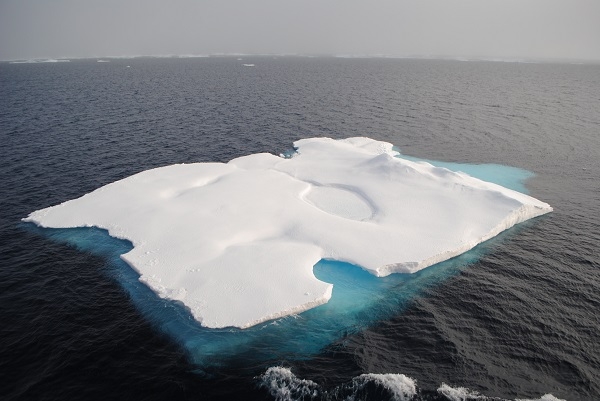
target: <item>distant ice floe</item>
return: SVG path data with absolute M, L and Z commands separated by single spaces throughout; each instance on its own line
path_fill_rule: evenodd
M 421 400 L 420 393 L 416 380 L 403 374 L 390 373 L 380 374 L 369 373 L 354 377 L 351 381 L 333 388 L 325 389 L 312 380 L 298 378 L 289 368 L 278 366 L 267 368 L 265 373 L 256 378 L 260 387 L 268 391 L 275 401 L 291 401 L 312 399 L 325 400 L 337 400 L 374 399 L 375 394 L 380 398 L 382 394 L 373 392 L 377 387 L 385 392 L 384 399 L 389 399 L 395 401 L 402 401 Z M 451 387 L 443 382 L 436 392 L 444 399 L 450 401 L 511 401 L 506 399 L 495 397 L 488 397 L 470 389 L 462 387 Z M 555 397 L 551 394 L 546 394 L 536 399 L 517 399 L 513 401 L 566 401 Z
M 333 57 L 348 59 L 401 59 L 424 60 L 443 60 L 469 62 L 491 62 L 514 63 L 536 64 L 543 62 L 561 61 L 559 60 L 535 60 L 531 59 L 509 58 L 470 57 L 460 56 L 425 55 L 404 55 L 382 54 L 337 54 Z
M 96 226 L 107 230 L 112 237 L 130 240 L 135 248 L 121 257 L 140 274 L 140 280 L 162 297 L 182 302 L 203 326 L 213 328 L 232 326 L 246 328 L 268 320 L 299 313 L 327 302 L 332 295 L 332 285 L 315 279 L 313 267 L 321 258 L 353 263 L 378 277 L 396 273 L 412 273 L 465 252 L 516 224 L 551 211 L 549 205 L 524 194 L 459 173 L 425 163 L 401 159 L 390 143 L 364 138 L 339 139 L 311 138 L 295 142 L 297 153 L 292 157 L 286 158 L 264 153 L 237 158 L 227 163 L 200 163 L 175 165 L 148 170 L 100 188 L 77 199 L 33 212 L 24 220 L 46 227 L 63 228 Z
M 13 64 L 25 64 L 44 63 L 63 63 L 70 62 L 70 60 L 68 59 L 30 59 L 28 60 L 19 60 L 11 61 L 8 63 Z
M 172 56 L 175 58 L 180 58 L 184 59 L 189 58 L 206 58 L 211 57 L 207 54 L 179 54 L 181 55 Z

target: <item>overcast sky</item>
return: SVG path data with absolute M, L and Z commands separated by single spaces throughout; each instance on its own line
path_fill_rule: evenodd
M 0 60 L 43 58 L 142 55 L 237 53 L 336 54 L 415 56 L 431 56 L 544 59 L 548 58 L 600 60 L 600 0 L 231 0 L 0 0 Z

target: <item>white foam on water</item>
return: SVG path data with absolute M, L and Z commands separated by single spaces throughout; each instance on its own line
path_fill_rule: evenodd
M 488 398 L 480 394 L 476 391 L 463 387 L 452 387 L 446 384 L 447 383 L 442 383 L 440 387 L 436 390 L 447 398 L 452 401 L 457 401 L 480 400 L 487 400 Z
M 415 380 L 402 374 L 377 374 L 369 373 L 353 378 L 351 382 L 326 391 L 318 384 L 310 380 L 300 379 L 287 368 L 281 366 L 269 367 L 264 374 L 259 377 L 259 386 L 267 389 L 272 397 L 277 401 L 291 401 L 303 399 L 337 399 L 341 396 L 346 400 L 354 400 L 357 394 L 363 390 L 367 384 L 371 383 L 383 387 L 390 395 L 392 401 L 410 401 L 417 393 L 417 388 Z
M 551 394 L 546 394 L 537 399 L 517 399 L 514 401 L 566 401 L 568 400 L 562 399 L 560 399 L 556 397 Z
M 267 389 L 272 397 L 277 401 L 292 401 L 300 399 L 313 398 L 317 397 L 319 393 L 319 386 L 314 382 L 310 380 L 299 379 L 293 374 L 289 368 L 278 366 L 268 368 L 266 372 L 260 376 L 260 381 L 259 385 Z
M 275 366 L 267 369 L 264 374 L 257 378 L 259 386 L 266 389 L 276 401 L 291 401 L 312 399 L 329 400 L 336 400 L 340 399 L 351 401 L 357 399 L 373 399 L 372 397 L 381 395 L 365 393 L 366 385 L 373 384 L 382 388 L 388 393 L 391 400 L 396 401 L 409 401 L 418 398 L 420 391 L 415 380 L 403 374 L 391 373 L 378 374 L 372 373 L 363 374 L 354 378 L 349 382 L 330 389 L 325 389 L 312 380 L 300 379 L 288 368 L 280 366 Z M 436 392 L 451 401 L 475 401 L 479 400 L 494 401 L 511 401 L 506 399 L 485 396 L 476 391 L 463 387 L 451 387 L 443 382 Z M 537 399 L 517 399 L 513 401 L 566 401 L 555 397 L 549 393 Z
M 353 380 L 356 382 L 361 382 L 365 383 L 372 382 L 383 387 L 390 392 L 392 397 L 391 399 L 395 401 L 410 401 L 417 393 L 417 386 L 415 380 L 403 374 L 391 374 L 393 373 L 379 374 L 370 373 L 366 374 L 363 374 Z
M 263 153 L 238 158 L 226 163 L 201 163 L 167 166 L 146 171 L 107 185 L 77 199 L 31 213 L 25 220 L 44 227 L 63 228 L 96 226 L 107 230 L 111 236 L 131 241 L 134 248 L 121 257 L 140 274 L 140 280 L 162 297 L 182 302 L 203 326 L 213 328 L 233 326 L 245 328 L 276 318 L 296 314 L 327 302 L 332 295 L 332 285 L 318 280 L 313 274 L 313 266 L 321 259 L 338 260 L 360 266 L 377 277 L 398 273 L 412 273 L 465 252 L 514 225 L 553 210 L 549 205 L 524 194 L 426 163 L 402 159 L 389 143 L 363 138 L 338 139 L 312 138 L 296 141 L 297 154 L 289 159 Z
M 478 400 L 501 401 L 511 401 L 495 397 L 488 397 L 479 393 L 479 392 L 463 387 L 452 387 L 443 382 L 442 385 L 436 390 L 441 394 L 451 401 L 474 401 Z M 516 399 L 513 401 L 568 401 L 566 400 L 557 398 L 551 394 L 545 394 L 539 398 L 533 399 Z

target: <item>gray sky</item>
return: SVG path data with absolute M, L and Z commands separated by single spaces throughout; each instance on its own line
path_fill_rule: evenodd
M 547 58 L 600 60 L 600 0 L 231 0 L 0 0 L 0 60 L 43 58 L 139 55 L 241 53 L 332 54 L 416 56 L 452 56 L 494 58 Z

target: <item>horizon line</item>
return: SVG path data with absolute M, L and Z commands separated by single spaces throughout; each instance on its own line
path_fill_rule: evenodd
M 40 63 L 67 62 L 71 60 L 131 59 L 144 58 L 172 58 L 177 59 L 194 58 L 239 57 L 291 57 L 314 58 L 336 58 L 359 59 L 399 59 L 432 60 L 465 61 L 463 62 L 475 61 L 517 63 L 558 63 L 581 64 L 600 64 L 600 58 L 593 59 L 577 58 L 531 57 L 507 57 L 448 55 L 419 55 L 411 54 L 405 55 L 383 54 L 355 53 L 261 53 L 215 52 L 217 53 L 181 54 L 148 54 L 126 55 L 80 56 L 42 57 L 1 59 L 0 62 L 7 63 Z

